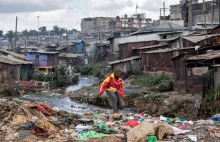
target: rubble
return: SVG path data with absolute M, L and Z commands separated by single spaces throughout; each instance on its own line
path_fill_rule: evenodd
M 122 114 L 116 115 L 117 114 L 112 115 L 108 113 L 102 114 L 95 114 L 88 112 L 80 116 L 79 115 L 67 112 L 56 107 L 53 108 L 50 104 L 40 103 L 33 103 L 16 99 L 0 98 L 0 141 L 13 141 L 24 142 L 33 141 L 40 142 L 45 141 L 50 142 L 57 141 L 61 142 L 72 141 L 78 141 L 99 142 L 103 141 L 114 142 L 146 142 L 165 141 L 169 142 L 178 141 L 214 141 L 219 139 L 220 135 L 220 122 L 213 120 L 206 120 L 188 121 L 178 117 L 170 118 L 163 116 L 157 117 L 153 117 L 143 112 L 139 114 L 133 114 L 131 113 L 126 115 Z

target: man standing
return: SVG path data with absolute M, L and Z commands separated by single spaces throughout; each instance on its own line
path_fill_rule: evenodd
M 104 80 L 101 86 L 99 94 L 101 95 L 106 91 L 107 94 L 110 99 L 111 99 L 113 111 L 114 115 L 116 112 L 117 114 L 120 107 L 120 99 L 119 94 L 123 99 L 125 96 L 123 86 L 122 78 L 121 78 L 124 73 L 120 68 L 117 68 L 115 71 Z

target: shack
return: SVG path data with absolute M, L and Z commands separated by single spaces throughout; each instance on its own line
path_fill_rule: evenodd
M 134 42 L 130 42 L 119 44 L 119 51 L 120 57 L 121 59 L 130 57 L 135 56 L 135 51 L 133 51 L 133 49 L 137 49 L 142 47 L 151 46 L 156 44 L 156 41 L 154 40 L 150 41 L 146 41 Z
M 186 62 L 186 76 L 185 81 L 186 79 L 186 87 L 188 91 L 193 93 L 197 93 L 201 92 L 202 89 L 204 95 L 207 91 L 207 89 L 214 85 L 214 82 L 218 84 L 218 82 L 217 78 L 213 79 L 214 74 L 213 72 L 213 65 L 216 69 L 217 67 L 214 66 L 220 64 L 220 51 L 218 50 L 214 51 L 208 52 L 205 53 L 191 56 L 189 56 L 185 58 Z M 218 78 L 218 74 L 219 74 L 217 70 L 214 70 L 215 72 L 216 78 L 217 76 Z
M 220 43 L 220 34 L 210 34 L 209 36 L 208 34 L 206 39 L 206 36 L 206 35 L 193 35 L 182 37 L 183 47 L 192 47 L 197 45 L 201 46 L 206 45 L 219 45 Z
M 66 65 L 77 66 L 81 66 L 85 65 L 86 59 L 86 58 L 85 54 L 80 54 L 66 53 L 63 53 L 59 54 L 59 64 L 61 65 L 68 66 Z
M 140 58 L 142 57 L 139 56 L 133 56 L 133 57 L 121 59 L 122 60 L 118 60 L 111 62 L 108 63 L 111 65 L 112 71 L 119 67 L 123 69 L 124 72 L 134 74 L 137 72 L 140 72 L 141 70 L 141 62 Z
M 9 84 L 16 82 L 14 81 L 22 80 L 27 81 L 31 79 L 32 63 L 24 61 L 24 60 L 17 59 L 12 57 L 8 57 L 3 55 L 0 55 L 0 83 L 11 83 Z
M 147 73 L 153 75 L 158 75 L 165 74 L 171 77 L 172 77 L 173 73 L 172 65 L 172 61 L 171 59 L 182 54 L 194 52 L 195 49 L 193 48 L 188 48 L 172 49 L 168 48 L 170 49 L 157 50 L 148 52 L 143 52 L 141 58 L 142 56 L 142 66 L 144 73 Z
M 33 68 L 37 71 L 43 71 L 47 74 L 50 72 L 48 71 L 54 68 L 58 65 L 59 65 L 59 52 L 40 51 L 28 51 L 27 55 L 26 56 L 26 61 L 34 63 L 33 64 Z

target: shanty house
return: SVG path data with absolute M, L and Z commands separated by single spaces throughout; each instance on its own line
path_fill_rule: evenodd
M 65 65 L 65 66 L 69 65 L 74 66 L 81 66 L 85 65 L 86 59 L 86 58 L 85 54 L 80 54 L 66 53 L 62 53 L 60 54 L 59 55 L 59 64 L 61 65 Z
M 132 56 L 134 57 L 125 58 L 120 60 L 112 61 L 114 62 L 109 62 L 109 64 L 110 64 L 113 71 L 119 67 L 119 68 L 123 69 L 124 72 L 129 73 L 133 73 L 140 72 L 141 70 L 141 61 L 139 56 Z
M 13 58 L 14 57 L 9 57 L 2 55 L 0 55 L 0 83 L 14 83 L 15 81 L 22 80 L 26 81 L 30 80 L 31 76 L 32 67 L 32 63 L 19 59 Z
M 51 69 L 57 66 L 58 64 L 59 66 L 59 52 L 40 51 L 29 51 L 26 56 L 26 61 L 34 63 L 33 64 L 33 68 L 37 69 L 38 70 L 45 70 L 46 73 L 50 72 L 49 71 L 49 69 Z
M 142 30 L 131 34 L 131 36 L 121 37 L 115 38 L 111 38 L 107 39 L 110 41 L 110 49 L 115 55 L 116 59 L 119 59 L 120 57 L 120 50 L 119 46 L 120 44 L 124 44 L 130 42 L 134 42 L 151 41 L 155 41 L 165 39 L 170 39 L 188 35 L 190 34 L 189 28 L 183 27 L 179 25 L 168 22 L 164 22 L 158 26 L 154 26 L 147 28 L 142 29 Z
M 198 46 L 209 45 L 220 45 L 220 34 L 212 34 L 210 35 L 194 35 L 186 36 L 182 37 L 183 47 L 192 47 L 198 45 Z
M 182 48 L 180 49 L 168 49 L 158 50 L 147 52 L 143 52 L 142 55 L 142 67 L 144 72 L 153 75 L 164 74 L 168 75 L 172 77 L 173 74 L 172 63 L 171 59 L 182 54 L 186 54 L 187 53 L 192 52 L 196 49 L 192 48 Z
M 213 51 L 200 54 L 196 55 L 189 56 L 185 58 L 186 63 L 186 79 L 185 77 L 186 83 L 186 87 L 189 92 L 196 93 L 201 92 L 202 89 L 204 94 L 207 91 L 206 88 L 208 89 L 211 85 L 212 87 L 214 82 L 218 82 L 218 76 L 213 80 L 213 66 L 220 64 L 220 51 L 218 50 L 214 51 Z M 216 74 L 217 76 L 218 74 L 218 72 L 217 71 Z M 218 70 L 214 70 L 216 71 Z M 204 91 L 205 89 L 206 91 Z

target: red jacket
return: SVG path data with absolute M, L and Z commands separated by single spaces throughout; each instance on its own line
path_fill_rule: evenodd
M 113 73 L 105 79 L 102 84 L 100 88 L 99 94 L 102 95 L 106 90 L 109 91 L 114 92 L 118 92 L 123 99 L 125 96 L 124 92 L 122 79 L 120 78 L 117 80 L 114 75 L 114 73 Z

